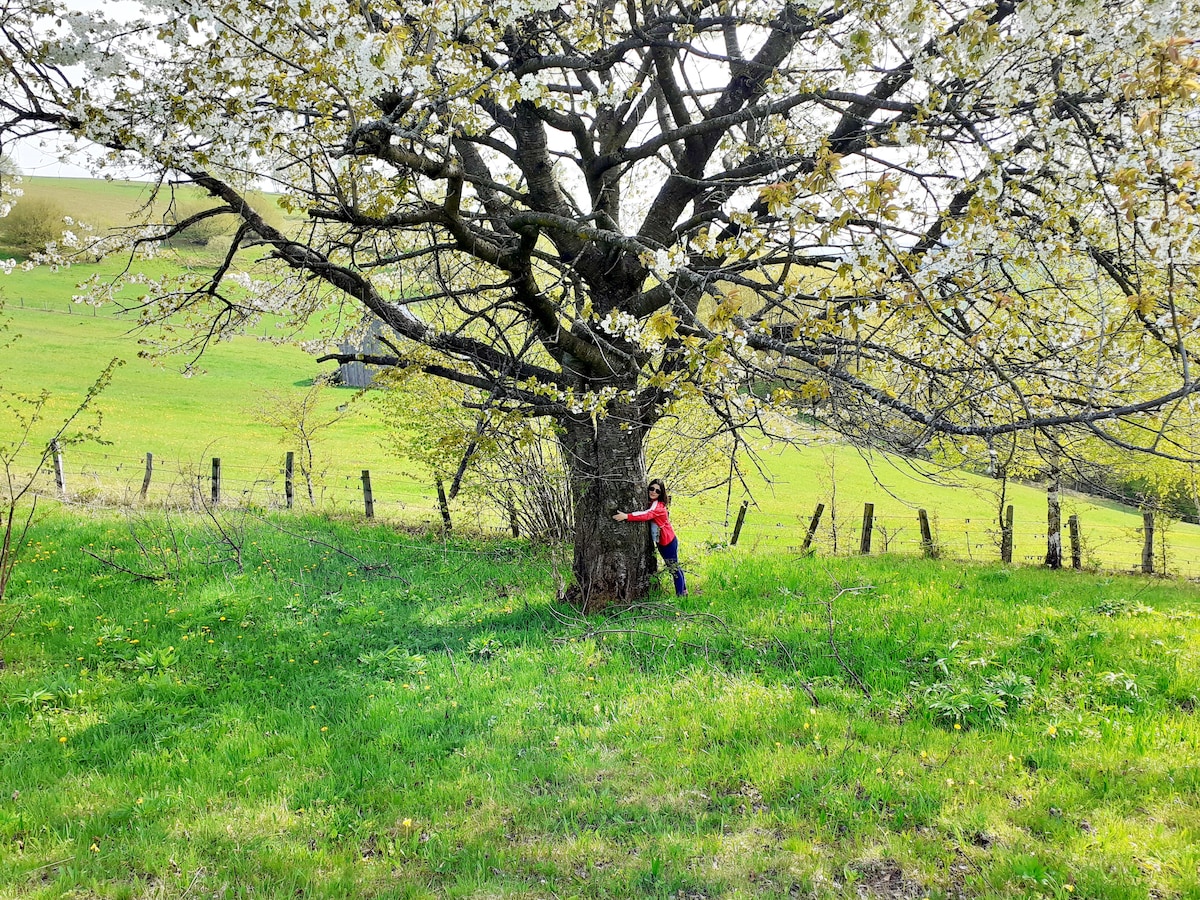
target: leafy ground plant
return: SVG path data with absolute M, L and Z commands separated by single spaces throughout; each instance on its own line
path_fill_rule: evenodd
M 690 574 L 698 593 L 674 605 L 666 594 L 631 612 L 586 620 L 554 602 L 551 555 L 518 541 L 426 537 L 307 518 L 248 520 L 241 569 L 204 549 L 208 524 L 174 519 L 182 557 L 167 579 L 141 580 L 102 562 L 140 552 L 127 523 L 118 517 L 53 515 L 36 524 L 30 559 L 14 589 L 31 613 L 10 640 L 0 693 L 0 897 L 533 897 L 764 897 L 1199 898 L 1200 730 L 1196 717 L 1200 595 L 1190 584 L 886 558 L 832 560 L 716 553 Z M 929 702 L 941 690 L 965 692 L 971 710 L 947 716 Z

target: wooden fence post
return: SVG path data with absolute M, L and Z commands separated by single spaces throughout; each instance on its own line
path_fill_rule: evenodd
M 730 542 L 730 546 L 736 546 L 748 507 L 748 500 L 743 500 L 737 516 L 733 533 Z
M 214 457 L 212 461 L 211 486 L 211 500 L 213 505 L 219 504 L 221 499 L 221 462 L 220 458 Z
M 1081 537 L 1078 515 L 1072 514 L 1068 519 L 1068 526 L 1071 549 L 1071 556 L 1072 568 L 1076 570 L 1080 570 L 1082 566 Z
M 932 536 L 931 529 L 927 513 L 925 509 L 919 509 L 918 514 L 921 537 L 921 543 L 923 555 L 928 558 L 934 558 L 936 554 Z
M 874 507 L 872 503 L 865 503 L 864 507 L 862 529 L 860 543 L 860 553 L 865 555 L 871 553 L 871 542 L 873 527 L 873 519 Z
M 436 479 L 436 485 L 439 502 L 439 506 L 443 523 L 444 529 L 448 532 L 452 530 L 452 525 L 449 507 L 444 487 L 443 481 L 440 477 Z
M 1051 475 L 1051 480 L 1047 492 L 1047 550 L 1045 560 L 1045 565 L 1052 569 L 1060 569 L 1062 565 L 1062 545 L 1060 491 L 1060 475 L 1056 468 Z
M 287 451 L 285 459 L 285 485 L 284 483 L 286 508 L 292 510 L 294 502 L 294 451 Z
M 510 500 L 508 503 L 509 523 L 512 536 L 517 539 L 520 535 L 520 531 L 515 504 Z
M 51 444 L 51 451 L 54 457 L 54 464 L 56 485 L 61 495 L 65 497 L 66 493 L 65 473 L 62 448 L 58 441 L 54 440 Z
M 1006 508 L 1004 523 L 1002 527 L 1001 550 L 1001 558 L 1003 563 L 1007 564 L 1011 564 L 1012 560 L 1014 539 L 1013 530 L 1014 508 L 1010 503 Z
M 153 463 L 153 456 L 152 452 L 147 452 L 145 459 L 145 471 L 140 493 L 140 498 L 142 502 L 146 502 L 149 487 L 152 479 Z
M 373 519 L 375 514 L 372 488 L 371 483 L 370 473 L 368 469 L 362 469 L 361 475 L 364 505 L 364 510 L 366 518 Z
M 801 549 L 806 553 L 809 551 L 816 532 L 817 528 L 825 507 L 824 503 L 818 503 L 809 524 L 805 539 Z
M 1153 510 L 1142 510 L 1144 539 L 1142 555 L 1142 573 L 1147 574 L 1154 574 L 1154 550 L 1153 546 L 1155 525 Z

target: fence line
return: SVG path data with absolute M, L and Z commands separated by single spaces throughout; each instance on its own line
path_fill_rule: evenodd
M 293 508 L 295 488 L 300 488 L 301 508 L 450 530 L 450 508 L 433 481 L 415 497 L 410 487 L 400 498 L 391 493 L 390 478 L 414 485 L 411 473 L 390 469 L 314 473 L 314 504 L 308 505 L 305 479 L 297 481 L 287 462 L 294 454 L 281 451 L 278 459 L 255 463 L 211 457 L 188 461 L 160 457 L 150 452 L 137 460 L 90 448 L 61 447 L 34 483 L 36 493 L 103 504 L 202 507 L 215 501 L 226 507 Z M 996 561 L 1006 556 L 1014 562 L 1044 564 L 1049 530 L 1045 514 L 1019 516 L 1005 528 L 998 517 L 930 517 L 918 508 L 904 514 L 879 510 L 872 504 L 838 515 L 835 541 L 833 517 L 822 502 L 816 511 L 795 509 L 795 523 L 764 522 L 743 502 L 731 536 L 729 520 L 680 517 L 685 527 L 701 532 L 693 541 L 701 543 L 705 531 L 719 543 L 742 546 L 781 545 L 786 552 L 935 554 L 977 561 Z M 1147 512 L 1142 524 L 1093 523 L 1074 515 L 1064 518 L 1064 529 L 1072 539 L 1063 545 L 1063 564 L 1200 577 L 1200 535 L 1195 536 L 1195 548 L 1180 544 L 1175 521 Z M 500 513 L 488 519 L 479 508 L 455 514 L 470 517 L 479 530 L 511 531 L 510 517 Z M 41 454 L 27 449 L 23 456 L 35 461 Z

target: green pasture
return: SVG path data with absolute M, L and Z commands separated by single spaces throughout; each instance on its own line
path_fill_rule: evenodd
M 164 186 L 155 191 L 154 183 L 96 179 L 31 176 L 23 177 L 19 187 L 23 193 L 18 203 L 22 200 L 42 202 L 78 223 L 84 223 L 99 233 L 112 229 L 120 229 L 141 221 L 161 222 L 164 215 L 173 204 L 196 211 L 201 203 L 208 202 L 203 192 L 192 186 Z M 280 221 L 287 219 L 269 195 L 254 192 L 251 196 L 259 201 L 264 212 Z
M 663 593 L 624 615 L 581 619 L 554 600 L 556 559 L 549 549 L 511 540 L 418 537 L 327 519 L 221 511 L 213 521 L 177 513 L 88 513 L 44 507 L 8 597 L 24 613 L 0 651 L 0 898 L 555 898 L 1095 898 L 1129 900 L 1200 899 L 1200 657 L 1200 590 L 1183 582 L 897 557 L 805 557 L 762 551 L 752 559 L 713 549 L 690 570 L 694 594 L 677 602 Z
M 60 278 L 59 296 L 69 296 L 70 284 L 81 272 L 16 273 L 5 284 L 11 328 L 22 337 L 0 362 L 3 383 L 50 390 L 55 413 L 66 414 L 105 364 L 114 357 L 126 360 L 101 400 L 105 446 L 87 444 L 69 448 L 65 460 L 71 490 L 82 499 L 126 499 L 140 491 L 147 451 L 156 459 L 150 499 L 185 499 L 198 481 L 209 478 L 212 457 L 221 458 L 225 494 L 268 504 L 281 502 L 284 452 L 280 431 L 255 419 L 265 391 L 306 391 L 313 377 L 329 370 L 297 348 L 244 336 L 212 345 L 189 378 L 181 374 L 185 359 L 139 359 L 138 335 L 109 309 L 50 303 L 53 276 Z M 827 504 L 815 545 L 822 552 L 839 552 L 858 550 L 863 503 L 874 503 L 877 522 L 872 551 L 920 553 L 916 509 L 926 508 L 943 552 L 960 559 L 998 559 L 996 482 L 966 473 L 943 474 L 936 482 L 921 476 L 904 462 L 881 456 L 866 459 L 850 447 L 815 438 L 807 447 L 762 447 L 762 461 L 771 481 L 756 483 L 738 545 L 743 552 L 798 552 L 816 502 Z M 323 503 L 345 512 L 361 510 L 361 471 L 371 470 L 377 515 L 394 520 L 429 521 L 436 515 L 436 494 L 426 472 L 385 452 L 379 440 L 383 430 L 372 404 L 348 388 L 326 392 L 325 413 L 349 402 L 351 415 L 317 439 Z M 1142 517 L 1137 510 L 1067 494 L 1063 512 L 1081 517 L 1086 566 L 1128 571 L 1140 563 Z M 715 492 L 693 497 L 678 497 L 672 514 L 691 552 L 701 553 L 700 545 L 728 542 L 744 495 Z M 1037 487 L 1010 483 L 1006 500 L 1015 506 L 1015 561 L 1035 564 L 1045 553 L 1045 494 Z M 1175 522 L 1166 533 L 1169 571 L 1200 575 L 1200 527 Z M 454 510 L 472 524 L 479 521 L 475 509 Z
M 79 283 L 92 276 L 116 277 L 125 261 L 110 260 L 100 264 L 15 272 L 0 283 L 12 329 L 24 337 L 0 358 L 0 383 L 51 392 L 53 412 L 67 413 L 111 358 L 125 360 L 102 399 L 104 445 L 71 446 L 65 459 L 69 490 L 76 500 L 125 501 L 141 492 L 146 452 L 155 455 L 150 501 L 180 502 L 205 488 L 213 456 L 222 459 L 223 494 L 268 506 L 282 502 L 284 453 L 289 449 L 278 430 L 260 421 L 264 392 L 304 392 L 316 375 L 332 371 L 293 346 L 271 342 L 282 335 L 271 321 L 259 326 L 256 335 L 213 344 L 185 378 L 186 356 L 154 361 L 138 358 L 142 336 L 110 307 L 95 308 L 71 302 Z M 751 478 L 751 494 L 718 492 L 678 498 L 673 513 L 688 553 L 729 542 L 742 500 L 750 501 L 737 548 L 750 555 L 762 550 L 797 554 L 816 503 L 827 505 L 814 545 L 822 554 L 857 551 L 864 503 L 875 504 L 873 551 L 920 553 L 917 508 L 927 509 L 940 550 L 956 559 L 998 559 L 999 507 L 996 482 L 964 472 L 941 473 L 935 481 L 922 476 L 905 462 L 880 455 L 866 460 L 855 450 L 815 434 L 803 447 L 759 445 L 766 477 Z M 325 392 L 324 414 L 349 403 L 349 416 L 317 439 L 317 487 L 323 508 L 348 513 L 362 510 L 362 470 L 370 471 L 378 516 L 397 521 L 428 522 L 437 516 L 431 475 L 381 449 L 382 424 L 373 405 L 346 388 Z M 1077 514 L 1082 527 L 1085 566 L 1122 571 L 1141 565 L 1142 518 L 1137 510 L 1068 494 L 1062 518 Z M 112 227 L 146 202 L 148 186 L 130 183 L 38 178 L 25 180 L 26 193 L 90 215 L 98 226 Z M 1015 562 L 1035 564 L 1045 557 L 1046 503 L 1042 488 L 1010 483 L 1005 500 L 1015 507 Z M 1200 526 L 1161 522 L 1156 565 L 1176 574 L 1200 576 Z M 170 251 L 138 267 L 154 277 L 186 266 L 211 264 L 203 250 Z M 498 529 L 505 523 L 462 504 L 452 512 L 461 523 Z

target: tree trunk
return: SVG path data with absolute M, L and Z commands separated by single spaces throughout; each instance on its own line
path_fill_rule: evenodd
M 632 512 L 647 508 L 647 478 L 643 449 L 647 428 L 639 423 L 636 409 L 610 408 L 607 418 L 579 418 L 566 423 L 561 438 L 569 474 L 575 519 L 573 581 L 566 599 L 587 614 L 615 605 L 627 605 L 646 597 L 655 565 L 654 546 L 650 543 L 648 523 L 615 522 L 612 517 L 616 511 Z

